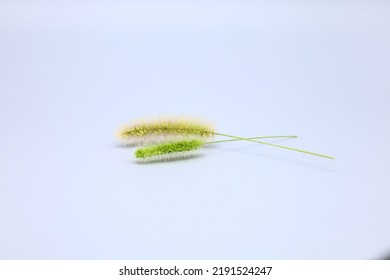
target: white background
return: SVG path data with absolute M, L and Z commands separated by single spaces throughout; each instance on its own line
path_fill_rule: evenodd
M 16 280 L 30 279 L 35 280 L 52 280 L 54 275 L 58 280 L 79 279 L 94 279 L 98 280 L 115 279 L 164 279 L 168 280 L 185 279 L 216 279 L 220 278 L 236 280 L 243 279 L 248 280 L 261 278 L 265 279 L 280 280 L 288 279 L 295 280 L 310 280 L 314 278 L 319 280 L 338 279 L 363 279 L 388 280 L 390 275 L 390 269 L 386 260 L 373 261 L 369 260 L 252 260 L 239 261 L 235 260 L 133 260 L 8 260 L 0 260 L 0 275 L 3 279 Z M 159 274 L 161 267 L 163 275 L 156 275 L 156 268 Z M 120 275 L 120 269 L 124 273 L 126 266 L 126 274 Z M 266 275 L 260 273 L 263 267 Z M 253 267 L 252 273 L 256 275 L 251 275 L 250 267 Z M 169 275 L 170 271 L 174 276 Z M 192 272 L 192 275 L 185 275 Z M 175 275 L 175 265 L 177 269 Z M 246 271 L 247 275 L 242 275 Z M 218 275 L 213 275 L 214 271 Z
M 382 258 L 390 252 L 390 179 L 389 122 L 390 4 L 384 1 L 56 1 L 0 1 L 0 259 L 359 259 Z M 133 148 L 121 148 L 114 135 L 122 125 L 134 119 L 162 115 L 182 115 L 204 118 L 214 123 L 218 131 L 243 136 L 294 134 L 300 137 L 278 143 L 334 156 L 334 161 L 252 143 L 236 142 L 221 144 L 205 149 L 199 157 L 189 160 L 147 165 L 135 164 Z

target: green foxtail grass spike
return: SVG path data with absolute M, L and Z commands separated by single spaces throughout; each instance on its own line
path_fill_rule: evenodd
M 235 141 L 239 141 L 242 139 L 233 139 L 217 141 L 209 142 L 205 142 L 199 139 L 183 139 L 181 140 L 176 140 L 168 142 L 164 142 L 139 148 L 135 151 L 135 157 L 140 161 L 146 163 L 154 162 L 159 161 L 168 161 L 173 160 L 182 159 L 193 156 L 197 154 L 197 150 L 205 145 L 227 142 Z M 277 138 L 294 138 L 297 136 L 263 136 L 259 137 L 253 137 L 247 139 Z
M 139 160 L 144 162 L 167 161 L 186 158 L 194 155 L 196 151 L 204 145 L 204 141 L 197 139 L 190 139 L 188 140 L 180 140 L 157 144 L 137 149 L 135 153 L 135 157 Z
M 226 140 L 211 142 L 205 142 L 201 140 L 197 139 L 189 139 L 179 140 L 152 145 L 140 148 L 136 150 L 135 154 L 136 158 L 142 162 L 147 163 L 161 161 L 168 161 L 182 159 L 186 158 L 191 157 L 197 154 L 198 149 L 199 149 L 206 145 L 224 142 L 228 142 L 238 140 L 251 140 L 254 138 L 243 138 L 241 139 Z M 333 159 L 333 158 L 319 154 L 314 153 L 302 150 L 295 149 L 269 143 L 256 141 L 262 144 L 286 148 L 301 152 Z M 268 137 L 267 136 L 264 138 L 276 138 L 272 136 Z M 265 137 L 255 137 L 255 139 L 263 138 Z

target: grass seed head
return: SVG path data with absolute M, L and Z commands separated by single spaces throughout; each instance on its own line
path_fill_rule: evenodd
M 213 137 L 214 133 L 214 129 L 212 125 L 200 120 L 180 117 L 167 117 L 155 119 L 139 121 L 123 128 L 119 133 L 119 137 L 127 144 L 132 145 L 157 143 L 176 140 L 186 138 L 196 138 L 206 140 Z
M 170 142 L 162 143 L 158 144 L 137 149 L 135 152 L 135 157 L 139 160 L 143 162 L 147 162 L 164 161 L 172 160 L 181 159 L 192 156 L 197 153 L 195 152 L 204 145 L 204 141 L 197 139 L 190 139 L 186 140 L 181 140 Z

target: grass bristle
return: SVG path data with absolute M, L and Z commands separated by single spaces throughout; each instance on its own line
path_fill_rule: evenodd
M 135 151 L 135 157 L 143 162 L 165 161 L 172 160 L 181 159 L 192 156 L 197 153 L 195 152 L 204 145 L 204 141 L 197 139 L 193 139 L 189 140 L 182 140 L 171 142 L 161 143 L 156 145 L 140 148 Z
M 145 120 L 137 122 L 122 129 L 119 133 L 119 137 L 123 140 L 125 144 L 132 145 L 142 144 L 157 143 L 164 141 L 170 141 L 179 138 L 177 137 L 185 138 L 189 137 L 193 138 L 206 139 L 211 138 L 214 134 L 214 129 L 211 125 L 199 120 L 179 117 L 171 117 L 169 118 L 161 118 L 148 121 Z

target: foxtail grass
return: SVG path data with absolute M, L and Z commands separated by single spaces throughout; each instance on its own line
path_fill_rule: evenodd
M 262 141 L 258 139 L 275 138 L 297 138 L 293 135 L 275 136 L 264 136 L 247 138 L 224 133 L 216 132 L 211 124 L 194 119 L 172 117 L 166 118 L 153 119 L 149 121 L 140 121 L 127 126 L 120 130 L 119 136 L 126 144 L 135 145 L 150 145 L 146 147 L 137 149 L 135 155 L 137 159 L 149 161 L 182 158 L 183 155 L 188 156 L 204 145 L 235 141 L 247 141 L 306 154 L 329 159 L 334 159 L 334 157 L 318 153 Z M 231 138 L 227 140 L 210 141 L 215 136 L 221 136 Z

